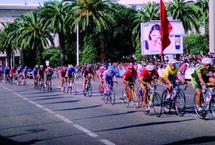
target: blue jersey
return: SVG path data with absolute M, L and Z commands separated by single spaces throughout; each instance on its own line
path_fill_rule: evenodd
M 68 72 L 67 73 L 68 77 L 72 77 L 74 75 L 75 71 L 76 70 L 72 67 L 73 68 L 68 68 Z
M 103 78 L 105 78 L 107 83 L 111 85 L 112 87 L 113 83 L 113 78 L 116 74 L 116 73 L 112 71 L 111 73 L 109 70 L 107 70 L 103 72 Z

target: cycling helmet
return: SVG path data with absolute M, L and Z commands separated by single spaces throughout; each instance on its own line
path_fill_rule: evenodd
M 109 65 L 108 70 L 113 71 L 114 71 L 115 67 L 114 69 L 114 66 L 110 66 Z
M 43 65 L 40 65 L 40 68 L 43 68 Z
M 146 70 L 151 71 L 153 71 L 155 68 L 155 66 L 150 64 L 146 66 Z
M 176 64 L 177 62 L 175 59 L 171 58 L 170 60 L 169 58 L 168 64 Z
M 204 64 L 208 65 L 213 63 L 212 59 L 210 58 L 203 58 L 202 60 L 202 64 Z
M 128 69 L 133 69 L 134 67 L 134 66 L 131 62 L 128 66 Z

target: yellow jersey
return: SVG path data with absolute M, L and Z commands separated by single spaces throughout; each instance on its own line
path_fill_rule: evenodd
M 164 70 L 161 76 L 163 79 L 167 79 L 168 76 L 168 79 L 172 80 L 172 79 L 176 78 L 176 76 L 178 73 L 179 71 L 180 73 L 179 68 L 175 67 L 175 69 L 171 69 L 169 65 L 164 69 Z

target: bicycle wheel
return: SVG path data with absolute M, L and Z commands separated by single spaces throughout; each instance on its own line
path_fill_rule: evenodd
M 165 114 L 166 113 L 170 112 L 170 109 L 171 111 L 173 104 L 172 106 L 173 102 L 171 99 L 167 99 L 167 90 L 165 90 L 162 94 L 162 112 L 163 110 Z
M 124 104 L 127 104 L 128 102 L 127 92 L 124 88 L 122 91 L 122 95 L 121 99 L 122 99 Z
M 203 119 L 206 117 L 207 113 L 205 110 L 203 110 L 199 111 L 196 104 L 196 98 L 194 94 L 194 109 L 198 117 L 198 118 Z M 202 96 L 201 97 L 201 107 L 204 108 L 202 105 L 204 104 L 204 100 Z
M 88 87 L 88 91 L 87 94 L 88 92 L 88 97 L 92 97 L 92 87 L 90 83 Z
M 137 108 L 138 104 L 138 97 L 137 93 L 135 89 L 132 89 L 133 93 L 132 91 L 132 98 L 131 96 L 132 100 L 132 102 L 133 104 L 132 103 L 133 107 Z
M 100 96 L 103 96 L 104 94 L 104 85 L 102 84 L 99 85 L 99 90 Z
M 110 100 L 111 98 L 111 104 L 114 105 L 115 103 L 115 93 L 113 89 L 111 92 Z
M 215 96 L 212 96 L 212 98 L 210 104 L 210 109 L 214 117 L 215 117 Z
M 186 101 L 185 96 L 182 90 L 178 91 L 180 92 L 177 92 L 175 99 L 175 105 L 176 113 L 180 116 L 182 117 L 184 115 L 185 111 Z
M 162 112 L 162 102 L 161 98 L 159 94 L 155 92 L 153 95 L 152 103 L 153 105 L 154 114 L 158 117 L 160 117 Z

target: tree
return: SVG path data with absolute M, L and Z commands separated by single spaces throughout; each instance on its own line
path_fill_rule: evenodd
M 50 43 L 53 45 L 53 40 L 51 34 L 50 36 L 50 31 L 48 27 L 48 23 L 43 23 L 41 18 L 40 18 L 36 12 L 30 12 L 21 18 L 17 21 L 19 25 L 18 34 L 19 34 L 18 41 L 19 44 L 21 49 L 32 49 L 36 51 L 37 55 L 38 63 L 42 64 L 43 63 L 42 58 L 42 52 L 45 47 L 49 47 Z
M 140 24 L 143 22 L 148 22 L 152 20 L 158 20 L 159 18 L 159 4 L 154 2 L 149 2 L 145 4 L 141 10 L 137 11 L 131 19 L 131 21 L 133 21 L 131 29 L 132 29 L 132 36 L 134 36 L 133 40 L 133 44 L 135 47 L 136 51 L 136 55 L 138 59 L 142 58 L 137 54 L 141 54 L 138 52 L 142 52 L 140 50 L 141 45 L 140 44 Z
M 182 21 L 183 26 L 186 32 L 189 30 L 193 30 L 193 26 L 198 33 L 199 29 L 199 20 L 198 22 L 199 17 L 198 12 L 198 8 L 193 1 L 179 0 L 173 0 L 170 2 L 169 3 L 167 8 L 172 17 L 176 20 L 176 19 Z
M 52 28 L 52 32 L 55 33 L 57 33 L 59 37 L 59 41 L 61 53 L 60 57 L 61 59 L 61 65 L 64 65 L 65 63 L 65 43 L 66 38 L 65 36 L 66 30 L 65 23 L 67 12 L 68 12 L 67 9 L 66 5 L 65 5 L 61 2 L 54 1 L 56 2 L 51 2 L 45 3 L 44 7 L 42 7 L 39 11 L 40 16 L 42 17 L 44 21 L 42 22 L 47 23 L 49 23 L 50 28 Z
M 4 24 L 3 25 L 4 30 L 0 32 L 0 51 L 2 52 L 6 52 L 7 64 L 10 68 L 11 66 L 11 56 L 16 47 L 15 46 L 15 41 L 14 41 L 16 37 L 15 32 L 14 34 L 15 30 L 12 24 L 6 23 Z
M 106 30 L 110 29 L 111 23 L 113 21 L 111 17 L 107 14 L 108 10 L 110 10 L 109 3 L 107 3 L 101 0 L 79 0 L 78 4 L 75 2 L 70 4 L 70 11 L 69 11 L 66 24 L 72 32 L 76 32 L 77 28 L 78 25 L 80 29 L 80 33 L 85 36 L 82 36 L 85 38 L 82 40 L 88 40 L 89 38 L 94 39 L 90 41 L 94 41 L 92 44 L 97 45 L 95 46 L 91 47 L 84 44 L 86 42 L 83 42 L 83 48 L 80 50 L 84 50 L 86 46 L 88 49 L 93 48 L 95 49 L 102 49 L 102 47 L 98 47 L 97 44 L 95 43 L 94 42 L 97 41 L 94 36 L 95 36 L 95 33 L 98 34 L 104 30 Z M 100 44 L 104 44 L 103 40 L 102 42 L 101 40 Z M 99 50 L 95 51 L 98 53 L 101 51 Z M 97 55 L 99 54 L 94 54 Z

